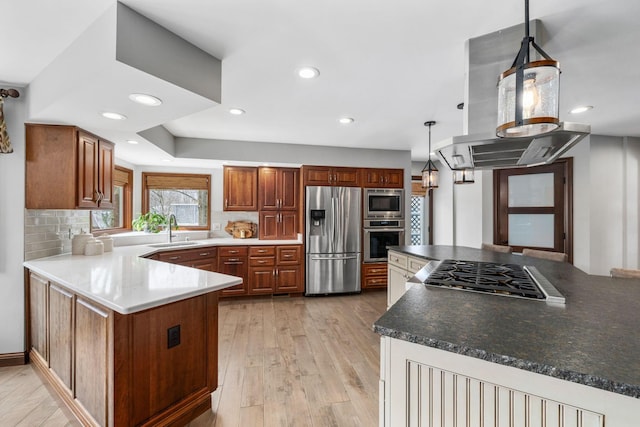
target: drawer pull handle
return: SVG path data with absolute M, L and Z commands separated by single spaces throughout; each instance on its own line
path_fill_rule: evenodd
M 207 252 L 208 253 L 200 253 L 199 256 L 207 256 L 211 254 Z
M 232 258 L 234 259 L 230 259 L 227 261 L 232 262 L 238 262 L 241 260 L 237 258 Z
M 181 258 L 180 256 L 173 256 L 168 258 L 171 260 L 177 260 Z

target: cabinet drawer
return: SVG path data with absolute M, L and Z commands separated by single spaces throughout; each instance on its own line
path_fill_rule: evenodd
M 275 264 L 275 257 L 273 256 L 266 256 L 262 257 L 250 257 L 249 260 L 249 264 L 251 267 L 268 266 L 274 266 Z
M 406 269 L 407 267 L 408 256 L 392 251 L 388 251 L 388 263 L 397 266 L 401 268 Z
M 407 257 L 407 270 L 411 273 L 415 273 L 425 266 L 429 261 L 421 258 Z
M 153 258 L 164 262 L 181 263 L 187 261 L 215 258 L 217 254 L 217 248 L 213 247 L 204 247 L 202 248 L 197 248 L 165 252 L 157 253 L 157 258 Z
M 387 271 L 387 267 L 386 263 L 378 263 L 374 264 L 363 264 L 362 268 L 362 272 L 363 276 L 384 276 L 386 279 Z
M 275 246 L 251 246 L 253 247 L 249 247 L 249 256 L 274 256 L 275 254 Z
M 299 264 L 301 259 L 301 246 L 281 246 L 277 248 L 277 262 L 279 265 L 294 264 Z
M 248 247 L 246 246 L 233 246 L 229 247 L 219 247 L 218 250 L 219 256 L 223 257 L 230 256 L 247 256 L 248 252 Z
M 383 277 L 366 277 L 364 281 L 364 284 L 366 288 L 382 287 L 386 287 L 387 285 L 387 277 L 385 276 Z

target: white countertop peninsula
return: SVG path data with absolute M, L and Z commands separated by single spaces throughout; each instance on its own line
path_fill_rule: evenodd
M 183 425 L 211 408 L 211 394 L 217 387 L 218 327 L 218 298 L 221 290 L 241 283 L 243 278 L 145 258 L 161 252 L 213 247 L 300 244 L 300 241 L 273 241 L 250 239 L 218 238 L 168 244 L 167 242 L 115 247 L 113 251 L 94 256 L 64 254 L 25 262 L 26 273 L 27 329 L 29 359 L 83 425 L 109 426 L 130 425 L 150 426 L 161 425 Z

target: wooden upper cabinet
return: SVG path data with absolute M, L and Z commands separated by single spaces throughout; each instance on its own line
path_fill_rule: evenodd
M 363 187 L 376 188 L 403 188 L 404 182 L 404 169 L 381 169 L 369 168 L 362 170 Z
M 104 209 L 112 208 L 114 157 L 114 144 L 73 126 L 32 124 L 26 124 L 26 157 L 25 206 L 29 209 L 73 209 L 77 208 Z
M 258 211 L 258 193 L 257 189 L 258 181 L 258 169 L 254 167 L 224 166 L 224 182 L 223 186 L 224 200 L 224 205 L 223 207 L 225 211 Z
M 293 168 L 281 168 L 259 167 L 259 183 L 258 190 L 259 210 L 298 210 L 300 206 L 299 199 L 299 169 Z
M 304 186 L 312 186 L 316 185 L 321 186 L 360 186 L 360 174 L 358 168 L 338 167 L 312 166 L 306 166 L 303 168 L 304 172 Z

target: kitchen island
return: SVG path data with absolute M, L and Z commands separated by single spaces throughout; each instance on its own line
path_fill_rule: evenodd
M 462 247 L 442 246 L 402 246 L 389 249 L 424 261 L 449 259 L 506 263 L 534 266 L 566 297 L 565 305 L 414 284 L 373 326 L 381 336 L 381 425 L 454 425 L 637 426 L 640 419 L 640 372 L 638 331 L 640 327 L 640 288 L 639 281 L 587 275 L 570 264 Z
M 62 255 L 25 262 L 27 314 L 27 336 L 30 362 L 40 371 L 69 408 L 84 425 L 117 426 L 150 425 L 183 425 L 211 407 L 211 394 L 217 387 L 218 291 L 241 282 L 237 277 L 141 258 L 157 250 L 146 246 L 120 248 L 98 256 Z

